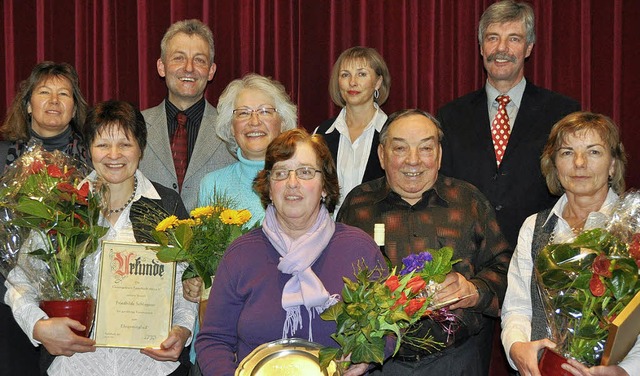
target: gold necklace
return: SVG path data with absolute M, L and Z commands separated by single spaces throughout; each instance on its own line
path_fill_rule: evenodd
M 583 231 L 584 227 L 585 224 L 588 218 L 588 215 L 576 225 L 572 227 L 571 228 L 571 229 L 574 234 L 574 235 L 578 235 Z

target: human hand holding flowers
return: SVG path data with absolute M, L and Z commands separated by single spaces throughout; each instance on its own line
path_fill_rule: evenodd
M 198 277 L 194 277 L 183 281 L 183 294 L 186 300 L 196 303 L 198 303 L 200 300 L 201 293 L 203 289 L 203 282 L 202 278 Z
M 429 336 L 422 338 L 412 337 L 410 327 L 424 316 L 429 316 L 435 313 L 428 310 L 434 301 L 434 286 L 445 281 L 447 275 L 458 260 L 452 261 L 453 252 L 451 248 L 446 247 L 439 250 L 431 250 L 402 259 L 405 267 L 398 273 L 395 268 L 388 276 L 383 276 L 380 269 L 371 271 L 359 264 L 354 281 L 346 277 L 343 278 L 345 285 L 342 294 L 343 300 L 324 311 L 321 315 L 322 319 L 336 321 L 337 325 L 336 333 L 332 334 L 332 338 L 339 344 L 339 348 L 326 347 L 320 350 L 319 358 L 322 369 L 326 369 L 332 360 L 339 360 L 347 355 L 352 363 L 382 363 L 384 359 L 385 336 L 394 335 L 397 339 L 394 354 L 398 351 L 401 343 L 407 343 L 423 349 L 436 348 L 442 345 Z
M 474 284 L 465 278 L 462 274 L 455 272 L 450 272 L 446 277 L 443 283 L 440 284 L 435 296 L 435 304 L 441 304 L 442 302 L 453 301 L 455 302 L 448 306 L 448 309 L 452 310 L 460 308 L 467 308 L 475 306 L 479 299 L 477 288 Z

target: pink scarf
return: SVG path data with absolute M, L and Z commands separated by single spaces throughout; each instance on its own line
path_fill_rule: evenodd
M 281 303 L 287 314 L 283 328 L 283 338 L 294 335 L 297 328 L 302 328 L 300 306 L 304 305 L 309 314 L 309 341 L 313 341 L 311 326 L 312 318 L 337 302 L 340 295 L 330 295 L 317 275 L 312 271 L 311 267 L 329 243 L 335 231 L 335 224 L 324 205 L 320 209 L 316 221 L 306 233 L 297 239 L 292 239 L 284 233 L 276 217 L 276 212 L 273 205 L 268 205 L 262 228 L 270 242 L 281 256 L 278 268 L 282 273 L 293 275 L 285 284 L 282 294 Z

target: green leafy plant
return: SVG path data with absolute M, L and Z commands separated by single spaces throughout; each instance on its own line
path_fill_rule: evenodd
M 101 196 L 104 192 L 96 194 L 77 166 L 81 163 L 58 151 L 48 152 L 38 146 L 22 155 L 2 178 L 0 194 L 1 200 L 0 205 L 10 213 L 10 225 L 23 230 L 22 234 L 25 238 L 18 244 L 25 245 L 28 239 L 31 243 L 25 248 L 33 249 L 26 254 L 13 253 L 13 263 L 20 266 L 28 277 L 39 284 L 42 300 L 68 300 L 88 297 L 88 290 L 82 285 L 80 275 L 83 260 L 97 249 L 99 239 L 107 232 L 108 228 L 97 225 L 101 208 Z M 33 261 L 33 258 L 42 261 L 44 265 Z M 9 254 L 5 248 L 3 254 Z
M 157 252 L 157 258 L 163 262 L 189 262 L 189 267 L 183 275 L 183 279 L 192 278 L 198 276 L 202 278 L 205 285 L 205 289 L 209 288 L 223 254 L 230 243 L 240 236 L 253 228 L 246 228 L 245 224 L 251 219 L 251 214 L 247 209 L 238 210 L 229 208 L 235 203 L 224 196 L 214 194 L 211 204 L 207 206 L 197 208 L 191 211 L 191 218 L 184 220 L 180 220 L 174 215 L 161 219 L 151 234 L 153 238 L 160 246 L 153 247 Z
M 395 267 L 388 276 L 382 269 L 370 270 L 360 262 L 356 266 L 355 280 L 344 277 L 344 287 L 342 291 L 342 300 L 324 311 L 321 316 L 324 320 L 335 321 L 338 327 L 332 337 L 340 347 L 325 347 L 320 350 L 319 359 L 322 369 L 326 369 L 332 361 L 340 361 L 350 355 L 350 363 L 382 363 L 384 359 L 384 349 L 387 336 L 394 336 L 396 340 L 394 355 L 399 349 L 402 342 L 424 349 L 437 349 L 443 346 L 430 336 L 416 337 L 411 335 L 411 326 L 424 317 L 432 314 L 431 308 L 436 285 L 442 282 L 458 260 L 452 261 L 453 249 L 446 247 L 438 250 L 431 249 L 403 259 L 403 269 L 397 273 Z
M 638 265 L 640 261 L 640 234 L 634 234 L 629 244 L 613 233 L 601 228 L 584 231 L 571 243 L 547 245 L 536 258 L 536 276 L 547 315 L 551 337 L 558 345 L 556 349 L 562 356 L 575 358 L 586 365 L 599 365 L 607 338 L 609 325 L 625 307 L 640 289 L 638 278 Z

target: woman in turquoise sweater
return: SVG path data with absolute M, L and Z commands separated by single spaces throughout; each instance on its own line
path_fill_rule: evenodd
M 259 171 L 263 169 L 267 147 L 272 140 L 285 131 L 295 128 L 297 124 L 297 107 L 292 102 L 281 83 L 268 77 L 252 73 L 233 81 L 227 86 L 221 95 L 217 106 L 218 114 L 215 125 L 217 134 L 227 145 L 229 151 L 237 156 L 238 161 L 224 168 L 209 173 L 201 180 L 197 206 L 207 206 L 215 195 L 224 195 L 235 202 L 236 208 L 249 210 L 252 215 L 251 221 L 247 223 L 248 228 L 257 223 L 261 224 L 266 214 L 258 195 L 253 189 L 253 181 Z M 197 277 L 184 282 L 184 296 L 188 300 L 198 303 L 203 282 Z M 199 375 L 197 364 L 192 370 L 192 375 Z M 192 347 L 191 359 L 195 362 L 195 353 Z M 194 333 L 199 330 L 196 326 Z
M 230 83 L 221 95 L 217 106 L 218 114 L 215 125 L 217 134 L 226 144 L 231 153 L 237 155 L 238 161 L 226 167 L 209 173 L 201 181 L 197 205 L 202 206 L 209 204 L 214 194 L 222 194 L 234 200 L 238 208 L 246 208 L 252 213 L 252 219 L 248 226 L 262 222 L 265 213 L 258 196 L 252 188 L 253 180 L 258 172 L 263 169 L 266 150 L 270 142 L 282 132 L 297 127 L 297 106 L 293 104 L 281 83 L 270 78 L 252 73 Z

